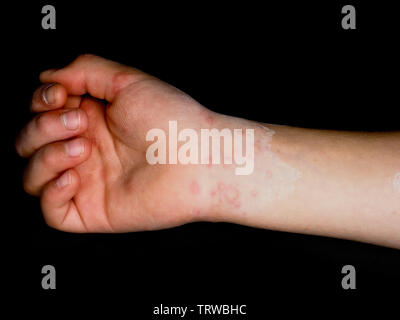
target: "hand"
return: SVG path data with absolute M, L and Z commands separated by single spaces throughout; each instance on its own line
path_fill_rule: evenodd
M 179 90 L 141 71 L 92 55 L 82 55 L 64 69 L 44 71 L 39 78 L 45 85 L 37 89 L 33 96 L 31 107 L 34 112 L 40 112 L 22 131 L 17 139 L 16 148 L 21 156 L 31 158 L 24 175 L 24 188 L 28 193 L 41 197 L 42 210 L 47 223 L 57 229 L 73 232 L 119 232 L 165 228 L 192 221 L 208 219 L 209 201 L 195 193 L 201 194 L 200 184 L 207 184 L 207 170 L 204 166 L 182 165 L 151 165 L 147 163 L 145 155 L 149 143 L 145 139 L 147 131 L 155 127 L 167 130 L 169 120 L 177 120 L 180 127 L 196 129 L 209 126 L 211 122 L 216 123 L 219 116 L 204 107 Z M 88 92 L 93 98 L 80 97 Z
M 57 229 L 73 232 L 123 232 L 166 228 L 193 221 L 224 221 L 271 229 L 338 237 L 400 248 L 400 200 L 399 133 L 364 133 L 315 130 L 272 125 L 264 126 L 258 123 L 211 112 L 179 90 L 141 71 L 90 55 L 83 55 L 63 69 L 45 71 L 39 78 L 46 84 L 34 92 L 31 105 L 32 111 L 40 112 L 21 132 L 16 141 L 17 152 L 24 157 L 31 157 L 24 175 L 24 187 L 27 192 L 41 197 L 42 210 L 47 223 Z M 255 166 L 250 175 L 235 175 L 237 164 L 148 164 L 145 152 L 153 142 L 145 139 L 150 129 L 161 129 L 168 134 L 169 121 L 176 121 L 179 129 L 190 128 L 199 133 L 201 129 L 243 129 L 254 129 L 254 154 L 249 154 Z

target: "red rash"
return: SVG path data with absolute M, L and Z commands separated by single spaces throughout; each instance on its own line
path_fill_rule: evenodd
M 218 195 L 218 200 L 220 204 L 224 201 L 225 201 L 236 208 L 239 208 L 241 205 L 240 199 L 240 194 L 237 188 L 231 185 L 227 185 L 219 181 L 218 185 L 217 190 L 212 190 L 211 193 L 212 196 Z
M 211 115 L 207 114 L 205 117 L 205 120 L 207 124 L 212 125 L 214 119 L 213 118 Z

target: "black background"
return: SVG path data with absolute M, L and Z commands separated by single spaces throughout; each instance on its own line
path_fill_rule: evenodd
M 92 53 L 130 65 L 154 75 L 186 92 L 205 106 L 215 111 L 259 121 L 306 127 L 354 130 L 399 130 L 398 103 L 398 25 L 395 8 L 387 1 L 317 1 L 231 2 L 183 2 L 94 2 L 50 1 L 15 5 L 11 10 L 3 10 L 3 17 L 11 18 L 4 30 L 5 67 L 11 67 L 9 94 L 4 110 L 7 169 L 3 175 L 11 180 L 4 185 L 6 198 L 3 214 L 15 221 L 3 228 L 11 233 L 5 243 L 12 254 L 10 279 L 24 280 L 16 288 L 45 313 L 52 306 L 59 306 L 63 313 L 83 308 L 92 313 L 120 312 L 133 319 L 152 319 L 152 307 L 161 304 L 194 306 L 198 304 L 247 304 L 248 319 L 264 319 L 276 310 L 283 316 L 313 313 L 318 305 L 324 304 L 326 313 L 342 313 L 356 306 L 355 312 L 368 309 L 365 299 L 376 295 L 396 297 L 400 281 L 400 256 L 397 250 L 342 240 L 262 230 L 227 224 L 197 223 L 161 231 L 111 235 L 91 234 L 69 234 L 50 229 L 43 221 L 38 200 L 25 194 L 21 186 L 21 174 L 26 161 L 18 158 L 13 149 L 14 136 L 30 118 L 29 105 L 30 95 L 39 84 L 37 75 L 44 69 L 64 66 L 82 53 Z M 341 25 L 341 7 L 352 3 L 357 9 L 357 30 L 342 30 Z M 57 272 L 57 290 L 41 289 L 41 267 L 47 264 L 55 265 Z M 355 265 L 357 273 L 357 289 L 344 291 L 341 286 L 341 268 L 347 264 Z M 50 3 L 56 7 L 57 30 L 41 29 L 41 7 Z

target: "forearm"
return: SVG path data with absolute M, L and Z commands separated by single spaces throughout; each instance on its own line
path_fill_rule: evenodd
M 249 122 L 255 129 L 255 143 L 254 170 L 251 175 L 238 176 L 233 174 L 232 170 L 220 168 L 219 173 L 212 175 L 213 187 L 210 192 L 212 207 L 212 215 L 216 220 L 238 223 L 256 227 L 278 230 L 329 236 L 355 240 L 400 248 L 400 188 L 396 181 L 396 175 L 400 170 L 400 133 L 360 133 L 314 130 L 272 125 L 259 126 L 258 124 Z M 242 123 L 239 119 L 236 126 Z

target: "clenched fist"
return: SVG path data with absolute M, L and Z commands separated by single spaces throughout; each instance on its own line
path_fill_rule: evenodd
M 45 84 L 37 89 L 33 96 L 31 110 L 39 114 L 29 122 L 17 138 L 16 149 L 22 157 L 31 157 L 24 175 L 24 188 L 30 194 L 40 196 L 42 209 L 47 223 L 54 228 L 74 232 L 119 232 L 162 228 L 200 219 L 207 219 L 210 211 L 210 204 L 205 193 L 201 197 L 200 186 L 206 188 L 209 174 L 204 166 L 178 165 L 149 165 L 144 154 L 149 144 L 146 140 L 146 133 L 153 128 L 167 128 L 169 120 L 177 120 L 180 125 L 196 129 L 218 123 L 218 115 L 208 110 L 179 90 L 141 71 L 92 55 L 82 55 L 64 69 L 44 71 L 39 78 Z M 91 97 L 82 97 L 88 93 Z
M 31 108 L 37 114 L 23 129 L 15 141 L 18 154 L 29 159 L 23 181 L 26 192 L 41 198 L 41 206 L 46 221 L 51 227 L 70 232 L 124 232 L 165 228 L 193 221 L 224 221 L 271 229 L 344 238 L 400 248 L 400 136 L 399 132 L 383 133 L 362 133 L 315 130 L 263 124 L 212 112 L 176 88 L 141 71 L 92 55 L 82 55 L 63 69 L 44 71 L 39 78 L 44 84 L 33 93 Z M 171 121 L 181 129 L 188 128 L 185 136 L 200 136 L 205 129 L 226 135 L 215 145 L 218 156 L 225 155 L 223 164 L 201 158 L 199 163 L 150 161 L 147 152 L 154 141 L 149 141 L 149 132 L 156 128 L 167 133 L 164 142 L 173 140 L 181 146 L 184 142 L 169 131 Z M 244 145 L 255 152 L 246 152 L 247 160 L 252 160 L 247 175 L 237 175 L 237 160 L 243 155 Z M 169 157 L 170 150 L 159 149 L 152 159 L 162 156 Z M 242 145 L 241 134 L 251 138 Z M 226 139 L 235 136 L 233 147 Z

